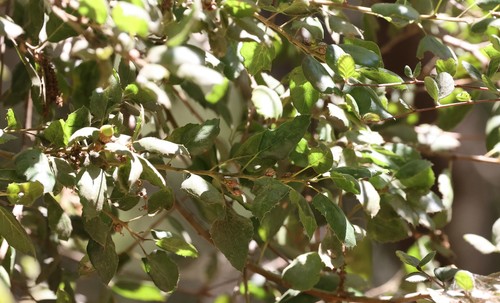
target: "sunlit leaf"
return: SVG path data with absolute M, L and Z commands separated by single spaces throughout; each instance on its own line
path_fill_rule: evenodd
M 326 70 L 324 66 L 313 57 L 311 56 L 306 56 L 302 62 L 302 69 L 305 77 L 312 85 L 316 90 L 322 93 L 329 93 L 333 92 L 333 88 L 335 87 L 335 83 L 333 81 L 332 75 Z
M 260 85 L 253 89 L 252 94 L 251 100 L 255 107 L 257 112 L 261 115 L 266 119 L 274 118 L 275 119 L 281 117 L 283 111 L 283 107 L 280 99 L 277 93 L 273 90 L 266 86 Z
M 458 286 L 459 287 L 464 290 L 469 291 L 473 290 L 475 286 L 475 283 L 473 275 L 468 271 L 464 270 L 460 270 L 455 274 L 454 279 L 455 281 Z

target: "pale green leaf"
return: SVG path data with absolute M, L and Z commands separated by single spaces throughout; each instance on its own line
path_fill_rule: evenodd
M 276 56 L 275 50 L 273 46 L 265 43 L 258 43 L 253 41 L 251 42 L 243 42 L 240 53 L 244 60 L 243 63 L 246 68 L 251 75 L 255 75 L 262 70 L 270 70 L 272 62 Z
M 158 230 L 152 230 L 151 232 L 155 240 L 155 245 L 162 249 L 180 256 L 187 257 L 198 258 L 198 250 L 191 244 L 185 241 L 183 237 L 177 235 L 170 232 Z
M 152 301 L 165 302 L 166 296 L 161 290 L 152 283 L 147 281 L 124 280 L 120 280 L 112 284 L 111 288 L 113 292 L 121 296 L 122 297 L 130 300 L 151 302 Z
M 464 270 L 459 270 L 455 275 L 454 279 L 456 284 L 462 289 L 467 291 L 471 291 L 474 289 L 475 285 L 474 277 L 472 273 L 468 271 Z
M 290 96 L 292 100 L 294 106 L 300 114 L 310 114 L 312 109 L 314 105 L 319 99 L 319 92 L 315 90 L 311 83 L 307 81 L 305 77 L 301 68 L 297 67 L 291 72 L 290 79 Z
M 488 240 L 481 236 L 473 234 L 465 234 L 463 237 L 465 241 L 472 245 L 474 248 L 483 254 L 490 254 L 496 252 L 500 252 L 500 249 Z
M 424 79 L 424 82 L 425 88 L 428 93 L 435 102 L 438 102 L 439 98 L 439 88 L 437 83 L 432 77 L 428 76 L 427 75 Z
M 150 22 L 150 18 L 147 12 L 143 8 L 133 4 L 126 2 L 121 1 L 116 3 L 111 12 L 111 15 L 116 25 L 119 29 L 132 35 L 138 35 L 143 37 L 147 36 L 148 32 L 148 23 Z
M 337 66 L 339 76 L 343 78 L 346 82 L 350 77 L 352 77 L 355 75 L 356 71 L 355 66 L 355 62 L 352 56 L 346 53 L 346 54 L 341 55 L 338 59 Z
M 107 18 L 108 14 L 108 5 L 107 1 L 103 0 L 80 0 L 79 2 L 78 13 L 89 18 L 99 24 L 104 24 Z

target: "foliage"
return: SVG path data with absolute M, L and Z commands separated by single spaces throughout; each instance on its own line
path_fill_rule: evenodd
M 10 302 L 26 296 L 42 301 L 40 293 L 59 302 L 75 302 L 75 288 L 88 276 L 98 276 L 104 287 L 100 295 L 114 300 L 161 301 L 175 294 L 185 269 L 199 258 L 210 258 L 214 246 L 240 274 L 234 284 L 240 290 L 233 295 L 221 292 L 214 302 L 231 302 L 240 297 L 268 302 L 348 301 L 353 302 L 407 302 L 421 299 L 444 302 L 492 298 L 499 293 L 497 276 L 484 277 L 450 266 L 440 266 L 435 257 L 446 260 L 452 256 L 442 230 L 450 222 L 453 197 L 450 168 L 437 172 L 426 158 L 431 155 L 454 159 L 453 151 L 460 143 L 445 132 L 456 126 L 473 106 L 493 103 L 486 131 L 487 156 L 460 156 L 464 159 L 497 163 L 500 150 L 499 92 L 497 85 L 500 50 L 498 14 L 499 1 L 459 1 L 425 0 L 386 2 L 322 0 L 303 1 L 203 0 L 61 1 L 15 0 L 1 2 L 6 13 L 0 17 L 0 34 L 8 52 L 17 54 L 19 62 L 11 67 L 11 84 L 2 93 L 6 122 L 0 133 L 2 149 L 0 220 L 2 299 Z M 412 244 L 408 252 L 396 251 L 408 274 L 405 279 L 421 286 L 380 297 L 366 297 L 372 275 L 371 247 L 374 242 L 389 243 L 409 239 Z M 417 38 L 419 47 L 407 50 L 415 60 L 396 70 L 389 70 L 386 56 L 392 45 Z M 465 238 L 483 253 L 500 252 L 499 221 L 493 227 L 493 242 L 474 234 Z M 420 114 L 435 110 L 439 116 L 435 124 L 418 125 Z M 422 108 L 415 101 L 426 96 L 436 105 Z M 203 269 L 209 280 L 214 279 L 213 260 Z M 387 27 L 388 43 L 378 33 L 381 26 Z M 264 283 L 249 278 L 250 272 L 265 277 Z M 7 74 L 2 52 L 2 79 Z M 204 287 L 196 295 L 209 295 Z M 18 110 L 26 104 L 28 115 Z

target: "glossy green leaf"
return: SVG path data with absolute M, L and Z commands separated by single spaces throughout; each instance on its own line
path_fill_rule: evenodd
M 183 156 L 189 156 L 188 150 L 182 145 L 181 145 L 154 137 L 144 137 L 134 142 L 133 146 L 136 151 L 142 151 L 156 153 L 169 157 L 173 157 L 182 155 Z
M 25 177 L 27 181 L 35 182 L 36 181 L 40 182 L 43 186 L 43 191 L 44 193 L 52 191 L 54 187 L 55 183 L 55 177 L 49 163 L 49 159 L 41 150 L 37 149 L 27 149 L 17 155 L 15 159 L 15 164 L 17 173 Z
M 381 59 L 379 55 L 374 51 L 359 45 L 351 44 L 341 44 L 340 47 L 347 53 L 351 55 L 354 60 L 356 64 L 363 66 L 376 68 L 381 65 Z
M 7 198 L 11 204 L 19 204 L 28 206 L 32 205 L 35 201 L 37 199 L 43 195 L 44 189 L 43 185 L 38 181 L 33 182 L 15 183 L 10 183 L 7 187 Z
M 299 218 L 301 222 L 308 237 L 312 238 L 313 235 L 317 228 L 317 224 L 313 213 L 311 208 L 309 204 L 303 196 L 295 190 L 292 190 L 289 192 L 290 200 L 297 208 L 299 213 Z
M 79 2 L 78 13 L 89 18 L 99 24 L 104 24 L 107 18 L 108 14 L 108 5 L 107 1 L 103 0 L 81 0 Z
M 166 299 L 166 295 L 162 293 L 160 289 L 156 287 L 153 283 L 146 281 L 124 280 L 120 280 L 112 284 L 111 288 L 113 292 L 119 295 L 124 298 L 131 300 L 138 301 L 144 301 L 149 302 L 153 301 L 164 302 Z
M 215 245 L 224 255 L 229 261 L 233 267 L 240 271 L 245 267 L 249 249 L 248 245 L 253 236 L 253 225 L 250 219 L 241 216 L 237 214 L 231 209 L 226 209 L 226 214 L 222 218 L 215 220 L 210 229 L 210 234 Z
M 289 85 L 290 89 L 290 96 L 292 100 L 294 106 L 300 114 L 310 114 L 312 109 L 316 103 L 319 99 L 320 94 L 319 93 L 305 77 L 301 68 L 297 67 L 291 72 Z
M 31 256 L 35 256 L 36 253 L 34 244 L 32 240 L 31 240 L 23 226 L 19 223 L 14 215 L 8 210 L 0 205 L 0 236 L 6 240 L 8 244 L 18 251 Z
M 479 0 L 475 2 L 481 9 L 486 10 L 491 10 L 495 8 L 499 5 L 500 5 L 500 1 L 498 0 Z
M 428 93 L 435 102 L 438 102 L 439 98 L 439 88 L 437 83 L 432 77 L 428 76 L 427 75 L 424 79 L 424 82 L 425 88 Z
M 346 82 L 350 77 L 353 77 L 356 73 L 355 64 L 354 60 L 351 55 L 350 55 L 346 53 L 346 54 L 341 55 L 338 59 L 337 66 L 339 76 L 343 78 Z
M 388 119 L 392 117 L 382 104 L 382 103 L 376 92 L 372 89 L 368 87 L 354 87 L 348 92 L 354 99 L 359 109 L 359 113 L 363 116 L 367 114 L 375 114 L 378 118 L 383 119 Z
M 251 75 L 254 75 L 263 70 L 270 70 L 272 62 L 276 56 L 275 50 L 273 46 L 265 43 L 249 42 L 244 42 L 240 50 L 240 53 L 244 60 L 243 63 L 246 68 Z
M 166 292 L 170 292 L 174 290 L 177 286 L 179 278 L 179 274 L 177 265 L 170 259 L 166 252 L 159 250 L 155 250 L 144 258 L 142 258 L 142 261 L 145 272 L 149 275 L 156 286 L 161 290 Z
M 282 274 L 283 280 L 290 284 L 292 289 L 303 290 L 308 290 L 314 287 L 314 286 L 320 279 L 320 273 L 324 266 L 318 253 L 314 252 L 310 252 L 298 256 L 284 269 Z
M 472 78 L 476 80 L 481 80 L 482 78 L 482 74 L 475 66 L 468 62 L 464 60 L 463 62 L 462 60 L 462 65 Z
M 407 187 L 413 188 L 417 188 L 428 189 L 434 184 L 435 178 L 434 174 L 431 167 L 432 163 L 426 160 L 412 160 L 404 165 L 396 172 L 395 176 L 401 183 Z
M 58 120 L 52 121 L 49 125 L 43 132 L 43 136 L 49 141 L 57 147 L 63 147 L 67 145 L 68 143 L 68 139 L 69 139 L 64 132 L 64 127 L 65 123 L 64 120 L 60 119 Z
M 423 267 L 424 266 L 434 259 L 435 255 L 436 255 L 436 251 L 432 251 L 430 252 L 422 258 L 418 265 L 419 267 Z
M 331 172 L 331 176 L 332 180 L 337 187 L 347 192 L 349 192 L 355 194 L 359 194 L 360 192 L 360 186 L 358 181 L 352 176 L 348 174 L 345 174 L 334 171 L 335 172 Z
M 251 17 L 255 12 L 259 11 L 259 8 L 253 3 L 249 1 L 241 0 L 225 0 L 223 3 L 223 8 L 230 14 L 238 18 L 245 17 Z
M 148 23 L 150 22 L 150 18 L 147 12 L 142 8 L 136 5 L 126 2 L 119 2 L 112 8 L 111 15 L 116 25 L 119 29 L 132 35 L 138 35 L 143 37 L 147 36 L 148 32 Z
M 336 237 L 349 248 L 356 246 L 356 240 L 354 228 L 346 216 L 341 208 L 334 202 L 325 196 L 321 194 L 317 194 L 313 199 L 312 203 L 315 208 L 324 216 L 328 224 L 332 229 L 335 233 Z
M 209 150 L 214 144 L 215 140 L 220 133 L 220 129 L 219 125 L 220 123 L 219 119 L 210 119 L 201 124 L 187 124 L 184 126 L 177 128 L 169 135 L 168 140 L 174 143 L 182 144 L 189 152 L 193 156 L 201 154 Z
M 363 207 L 366 213 L 373 218 L 379 211 L 381 206 L 380 205 L 380 196 L 374 187 L 369 181 L 361 180 L 359 183 L 360 189 L 360 193 L 355 195 L 356 197 Z
M 331 30 L 336 33 L 340 33 L 346 36 L 363 36 L 363 31 L 359 28 L 347 20 L 335 15 L 329 15 L 328 18 L 328 23 Z
M 328 72 L 324 66 L 313 57 L 309 55 L 310 56 L 306 56 L 302 62 L 302 69 L 305 77 L 311 84 L 316 90 L 322 93 L 332 93 L 335 86 L 335 84 L 333 81 L 332 75 Z
M 360 70 L 362 75 L 369 79 L 374 81 L 380 84 L 394 84 L 403 83 L 404 81 L 400 76 L 393 72 L 389 70 L 382 68 L 373 69 L 371 68 L 364 68 Z M 397 89 L 407 89 L 406 85 L 401 84 L 392 86 Z
M 73 141 L 68 138 L 73 138 L 74 141 L 75 139 L 73 136 L 75 132 L 80 130 L 86 127 L 89 127 L 91 123 L 91 115 L 89 110 L 85 107 L 82 107 L 68 115 L 68 117 L 65 122 L 64 127 L 64 131 L 66 136 L 67 136 L 69 141 Z
M 411 6 L 393 3 L 377 3 L 371 6 L 372 12 L 379 14 L 383 16 L 390 22 L 398 26 L 405 26 L 411 23 L 420 21 L 420 14 Z
M 266 119 L 276 119 L 282 116 L 283 110 L 283 106 L 281 100 L 276 92 L 268 87 L 263 85 L 259 85 L 253 89 L 252 94 L 251 100 L 254 106 L 255 106 L 256 112 L 262 116 Z
M 466 291 L 471 291 L 474 289 L 475 285 L 474 277 L 472 273 L 468 271 L 464 270 L 460 270 L 455 274 L 454 279 L 457 286 Z
M 446 60 L 450 58 L 455 58 L 455 56 L 450 49 L 446 46 L 439 40 L 433 36 L 426 35 L 419 43 L 417 50 L 417 58 L 422 59 L 425 52 L 429 51 L 430 52 L 441 59 Z
M 180 256 L 186 257 L 197 258 L 198 256 L 198 250 L 191 244 L 185 241 L 183 237 L 177 235 L 170 232 L 158 230 L 152 230 L 151 232 L 155 240 L 155 244 L 160 248 L 173 253 Z
M 439 267 L 434 269 L 434 273 L 436 277 L 437 278 L 441 281 L 446 282 L 451 281 L 454 277 L 457 271 L 459 270 L 454 266 L 447 266 L 445 267 Z
M 117 254 L 115 250 L 115 245 L 109 234 L 105 245 L 103 246 L 91 239 L 89 241 L 87 245 L 87 253 L 92 264 L 97 271 L 101 279 L 104 284 L 108 284 L 116 273 L 118 266 L 119 259 Z

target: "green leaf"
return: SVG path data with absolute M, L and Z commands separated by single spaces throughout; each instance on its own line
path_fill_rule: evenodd
M 215 245 L 224 255 L 229 261 L 233 267 L 240 271 L 245 267 L 249 249 L 248 246 L 253 236 L 253 225 L 250 219 L 242 217 L 231 209 L 226 209 L 226 214 L 222 218 L 215 220 L 210 229 L 210 234 Z
M 470 63 L 464 60 L 462 61 L 462 65 L 472 78 L 476 80 L 480 80 L 482 79 L 482 75 L 480 71 L 474 66 Z
M 224 201 L 222 193 L 218 190 L 211 184 L 201 177 L 195 174 L 191 174 L 181 183 L 181 188 L 185 191 L 191 196 L 204 202 L 210 204 L 223 204 Z
M 0 130 L 0 144 L 3 144 L 12 140 L 18 139 L 17 138 L 17 137 L 10 134 L 6 133 L 2 130 Z
M 105 246 L 108 240 L 111 233 L 112 224 L 112 220 L 108 217 L 106 215 L 100 214 L 94 217 L 88 216 L 88 212 L 84 209 L 83 218 L 83 228 L 91 238 L 101 246 Z
M 52 121 L 47 128 L 43 131 L 43 135 L 46 139 L 57 147 L 62 147 L 67 146 L 69 138 L 65 135 L 64 130 L 65 121 L 61 119 L 58 120 Z
M 457 271 L 454 277 L 455 282 L 457 286 L 466 291 L 471 291 L 475 288 L 475 283 L 473 274 L 468 271 L 464 270 L 461 270 Z
M 493 243 L 481 236 L 473 234 L 465 234 L 464 236 L 463 234 L 463 239 L 470 244 L 477 250 L 481 253 L 484 254 L 489 254 L 497 252 L 500 252 L 500 248 L 499 248 L 493 244 Z
M 329 15 L 328 18 L 328 23 L 332 32 L 338 33 L 342 34 L 346 36 L 363 36 L 363 31 L 351 23 L 347 20 L 338 16 L 333 15 Z
M 382 68 L 372 69 L 374 68 L 364 68 L 360 70 L 362 75 L 369 79 L 374 81 L 380 84 L 394 84 L 403 83 L 404 81 L 400 76 L 393 72 L 389 70 Z M 397 89 L 403 89 L 401 90 L 407 89 L 407 86 L 402 84 L 403 85 L 394 85 L 393 87 Z
M 185 42 L 189 37 L 193 30 L 197 28 L 200 16 L 203 14 L 201 5 L 201 1 L 194 1 L 190 6 L 189 13 L 185 15 L 181 18 L 179 22 L 174 23 L 166 27 L 166 31 L 168 38 L 166 45 L 170 47 L 174 46 L 178 46 Z
M 18 129 L 22 126 L 19 123 L 14 111 L 12 110 L 14 109 L 11 108 L 7 109 L 6 119 L 7 121 L 7 128 L 10 129 Z
M 424 266 L 432 260 L 433 260 L 436 254 L 436 251 L 431 251 L 423 258 L 421 260 L 418 265 L 419 267 L 423 267 Z
M 68 117 L 65 122 L 64 127 L 64 132 L 70 142 L 71 140 L 69 138 L 73 136 L 75 132 L 82 129 L 82 128 L 90 126 L 91 121 L 91 117 L 90 112 L 86 107 L 81 107 L 72 113 L 68 115 Z
M 349 192 L 355 194 L 360 194 L 361 191 L 359 183 L 354 177 L 348 174 L 338 173 L 340 172 L 334 171 L 332 172 L 331 173 L 331 178 L 337 187 L 347 192 Z
M 363 206 L 365 212 L 373 218 L 380 210 L 380 196 L 374 187 L 369 181 L 362 180 L 359 182 L 360 188 L 360 193 L 355 196 Z
M 424 83 L 425 87 L 426 90 L 433 100 L 437 103 L 439 100 L 439 88 L 437 83 L 432 77 L 428 76 L 427 75 L 424 79 Z
M 395 176 L 401 183 L 407 187 L 412 188 L 416 188 L 427 189 L 434 185 L 435 177 L 431 167 L 432 163 L 426 160 L 417 159 L 409 162 L 404 165 L 396 172 Z
M 265 215 L 271 211 L 278 203 L 286 198 L 290 192 L 290 188 L 279 181 L 273 178 L 267 177 L 256 179 L 253 192 L 255 193 L 255 197 L 252 204 L 252 211 L 253 215 L 257 217 L 261 221 L 264 219 Z
M 323 65 L 310 55 L 307 55 L 302 62 L 302 69 L 305 77 L 311 84 L 316 90 L 322 93 L 332 93 L 335 86 L 332 76 L 326 69 Z
M 347 53 L 351 55 L 354 60 L 356 64 L 367 67 L 379 68 L 382 63 L 380 56 L 372 50 L 362 46 L 353 44 L 341 44 L 340 47 Z
M 220 126 L 219 128 L 220 120 L 218 119 L 206 120 L 203 124 L 186 124 L 185 126 L 177 128 L 168 136 L 168 140 L 174 143 L 182 144 L 189 152 L 193 156 L 199 155 L 209 150 L 213 145 L 220 131 Z
M 103 246 L 91 239 L 89 241 L 87 245 L 87 253 L 92 264 L 97 271 L 101 279 L 104 284 L 108 284 L 114 276 L 118 268 L 118 264 L 119 260 L 115 250 L 115 245 L 109 234 L 105 245 Z
M 151 22 L 148 14 L 143 8 L 133 4 L 126 2 L 120 2 L 116 3 L 111 12 L 113 20 L 118 28 L 119 29 L 132 35 L 138 35 L 144 37 L 148 36 L 148 24 Z
M 81 198 L 86 200 L 96 212 L 91 211 L 96 215 L 103 209 L 104 204 L 106 201 L 106 195 L 107 187 L 105 173 L 103 170 L 95 166 L 88 166 L 80 171 L 77 176 L 77 183 L 78 193 Z
M 111 288 L 113 292 L 119 295 L 124 298 L 135 301 L 145 301 L 150 302 L 152 301 L 165 302 L 166 298 L 166 295 L 162 293 L 160 289 L 150 282 L 146 281 L 119 280 L 113 284 Z
M 35 201 L 37 199 L 43 195 L 44 187 L 38 180 L 34 182 L 14 183 L 10 183 L 7 187 L 7 198 L 11 204 L 19 204 L 23 205 L 28 206 L 32 205 Z
M 325 145 L 320 143 L 319 145 L 310 149 L 307 156 L 308 158 L 308 166 L 312 167 L 316 173 L 320 174 L 324 173 L 328 171 L 332 168 L 333 164 L 333 156 L 331 150 Z
M 268 87 L 263 85 L 259 85 L 253 89 L 252 94 L 251 100 L 256 109 L 256 112 L 262 116 L 266 119 L 276 119 L 282 116 L 283 111 L 283 107 L 280 98 L 276 92 Z
M 181 145 L 154 137 L 144 137 L 137 141 L 133 142 L 133 146 L 136 151 L 143 152 L 148 152 L 157 153 L 169 157 L 173 157 L 182 155 L 185 156 L 189 156 L 188 150 L 182 145 Z
M 272 62 L 276 56 L 275 50 L 273 45 L 268 45 L 265 43 L 252 42 L 243 42 L 240 53 L 244 60 L 243 63 L 246 68 L 251 75 L 256 75 L 259 71 L 264 70 L 270 70 Z
M 452 93 L 455 87 L 455 83 L 453 78 L 449 73 L 445 72 L 440 72 L 436 77 L 436 81 L 438 88 L 438 100 L 442 99 L 446 97 Z
M 343 78 L 345 82 L 346 81 L 351 77 L 352 77 L 356 74 L 355 63 L 355 62 L 351 55 L 350 55 L 346 53 L 346 54 L 341 55 L 338 60 L 337 67 L 339 76 Z
M 260 169 L 273 164 L 278 160 L 286 158 L 295 147 L 304 135 L 310 123 L 310 117 L 306 115 L 302 115 L 294 118 L 293 120 L 285 122 L 274 130 L 268 130 L 254 135 L 245 141 L 236 151 L 234 157 L 240 159 L 241 162 L 246 163 L 245 167 L 253 169 Z
M 449 58 L 445 60 L 439 59 L 436 62 L 436 70 L 438 74 L 445 72 L 453 76 L 456 74 L 457 66 L 457 62 L 454 58 Z
M 495 9 L 499 4 L 500 6 L 500 1 L 498 0 L 479 0 L 477 1 L 476 2 L 477 6 L 486 11 Z
M 92 93 L 89 106 L 91 112 L 95 119 L 103 120 L 107 115 L 108 112 L 115 106 L 121 102 L 122 96 L 122 91 L 118 74 L 114 70 L 113 73 L 108 80 L 108 85 L 105 89 L 100 88 L 96 88 Z
M 299 218 L 306 232 L 307 236 L 311 239 L 313 235 L 317 228 L 317 224 L 313 213 L 309 204 L 301 194 L 294 190 L 289 191 L 290 200 L 298 209 L 299 214 Z
M 19 36 L 24 33 L 24 32 L 23 28 L 11 21 L 3 17 L 0 17 L 0 36 L 5 36 L 9 38 L 10 39 L 15 39 Z
M 336 237 L 349 248 L 356 246 L 356 241 L 355 232 L 354 228 L 346 216 L 341 208 L 327 197 L 321 194 L 317 194 L 313 199 L 312 203 L 315 208 L 324 216 L 328 224 L 332 229 L 335 233 Z
M 186 257 L 197 258 L 198 256 L 198 252 L 196 248 L 191 244 L 185 241 L 183 237 L 177 235 L 170 232 L 158 230 L 152 230 L 151 232 L 155 240 L 155 244 L 160 248 L 173 253 L 180 256 Z
M 446 60 L 450 58 L 455 59 L 455 56 L 450 49 L 446 46 L 439 40 L 433 36 L 426 35 L 419 43 L 417 50 L 417 58 L 422 60 L 424 53 L 428 51 L 432 53 L 441 59 Z
M 292 22 L 291 27 L 292 30 L 298 30 L 302 28 L 306 29 L 310 34 L 313 41 L 322 41 L 324 38 L 324 34 L 323 25 L 321 21 L 316 17 L 315 17 L 307 16 L 309 17 L 302 18 L 296 21 Z
M 23 226 L 19 223 L 14 215 L 8 210 L 0 205 L 0 236 L 6 240 L 8 244 L 18 251 L 34 257 L 35 255 L 35 251 L 34 242 L 30 238 L 26 232 Z
M 370 114 L 375 114 L 380 119 L 388 119 L 393 116 L 386 110 L 376 92 L 372 89 L 368 87 L 354 87 L 347 93 L 354 98 L 359 109 L 359 113 L 363 116 Z
M 167 185 L 163 176 L 148 160 L 143 157 L 139 155 L 137 155 L 143 167 L 143 171 L 140 178 L 148 181 L 153 185 L 161 187 L 165 187 Z
M 15 162 L 16 170 L 19 175 L 26 177 L 26 180 L 34 182 L 36 181 L 40 182 L 43 186 L 43 192 L 50 192 L 53 190 L 55 183 L 55 177 L 51 168 L 48 157 L 38 149 L 28 149 L 16 155 Z
M 411 6 L 393 3 L 377 3 L 371 6 L 372 12 L 379 14 L 385 17 L 390 22 L 397 26 L 402 27 L 414 22 L 419 22 L 420 18 L 420 14 Z
M 416 268 L 417 267 L 418 267 L 421 261 L 413 256 L 409 255 L 402 251 L 398 250 L 397 249 L 396 254 L 400 260 L 404 263 Z
M 78 32 L 71 27 L 68 22 L 65 22 L 61 19 L 51 10 L 48 20 L 46 24 L 47 40 L 50 42 L 58 42 L 67 39 L 67 38 L 77 36 Z
M 241 0 L 225 0 L 223 3 L 223 7 L 225 11 L 226 11 L 233 16 L 238 17 L 236 18 L 248 17 L 252 17 L 255 12 L 259 11 L 259 8 L 253 3 L 249 1 Z
M 72 145 L 74 142 L 81 141 L 92 138 L 93 140 L 91 141 L 94 141 L 98 139 L 99 135 L 99 129 L 98 129 L 94 127 L 86 127 L 79 129 L 72 134 L 69 138 L 68 141 L 68 145 Z
M 319 93 L 305 77 L 301 68 L 297 67 L 291 72 L 290 77 L 290 96 L 292 100 L 294 106 L 300 114 L 310 114 L 312 109 L 315 104 L 319 99 L 320 94 Z
M 161 290 L 166 292 L 170 292 L 174 290 L 177 286 L 179 278 L 179 274 L 177 265 L 170 259 L 166 252 L 159 250 L 155 250 L 144 258 L 142 258 L 142 261 L 145 272 L 149 275 L 156 286 Z
M 320 279 L 320 273 L 324 266 L 322 262 L 320 257 L 317 252 L 310 252 L 298 256 L 284 269 L 282 274 L 283 280 L 291 285 L 291 288 L 298 290 L 308 290 L 314 287 L 314 286 Z
M 154 214 L 162 209 L 169 210 L 173 207 L 175 199 L 171 188 L 167 187 L 161 189 L 150 196 L 147 202 L 147 208 L 148 214 Z
M 107 1 L 103 0 L 80 0 L 79 2 L 78 13 L 89 18 L 99 24 L 105 24 L 108 14 L 108 6 Z
M 53 197 L 51 194 L 47 194 L 44 196 L 44 200 L 47 205 L 47 209 L 48 223 L 49 227 L 52 231 L 52 232 L 56 233 L 59 239 L 67 241 L 70 237 L 73 229 L 70 217 L 64 211 L 58 202 Z

